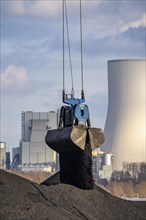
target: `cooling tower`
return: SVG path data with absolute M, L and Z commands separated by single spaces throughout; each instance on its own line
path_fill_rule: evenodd
M 113 154 L 113 170 L 123 170 L 123 162 L 146 162 L 146 60 L 112 60 L 108 62 L 108 108 L 106 121 L 104 130 L 105 138 L 105 142 L 101 149 L 104 150 L 111 150 Z

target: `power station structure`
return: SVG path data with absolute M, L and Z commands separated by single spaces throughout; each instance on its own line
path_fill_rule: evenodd
M 55 163 L 56 161 L 56 152 L 51 149 L 47 146 L 45 142 L 45 138 L 46 134 L 49 129 L 56 129 L 57 127 L 58 114 L 54 111 L 45 112 L 41 112 L 25 111 L 27 112 L 22 112 L 21 117 L 21 140 L 20 144 L 21 150 L 21 161 L 22 165 L 27 164 L 31 165 L 36 164 L 51 163 L 51 162 Z
M 0 142 L 0 169 L 6 169 L 6 143 L 4 142 Z
M 21 164 L 21 159 L 22 157 L 21 152 L 21 148 L 19 147 L 16 147 L 12 148 L 12 159 L 11 170 L 15 169 L 15 168 Z
M 113 157 L 111 156 L 113 156 L 111 152 L 107 151 L 102 151 L 100 148 L 92 152 L 92 170 L 95 181 L 97 181 L 99 183 L 104 184 L 104 182 L 106 183 L 111 179 L 112 173 L 112 163 Z
M 127 60 L 112 60 L 108 61 L 108 108 L 106 121 L 104 131 L 105 137 L 105 141 L 101 149 L 104 150 L 111 151 L 113 155 L 113 170 L 123 170 L 123 162 L 129 162 L 127 163 L 138 162 L 146 162 L 146 60 L 142 60 L 137 59 L 133 60 L 125 59 Z

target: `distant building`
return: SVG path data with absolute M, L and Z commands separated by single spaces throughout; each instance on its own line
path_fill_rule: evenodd
M 10 158 L 10 152 L 6 152 L 6 169 L 9 170 L 10 168 L 11 161 Z
M 12 148 L 12 160 L 11 169 L 17 168 L 17 166 L 21 164 L 21 148 L 19 147 L 15 147 L 17 148 Z
M 97 150 L 96 148 L 96 150 L 92 152 L 92 171 L 94 179 L 99 183 L 103 183 L 104 182 L 103 180 L 107 181 L 106 182 L 106 183 L 111 179 L 112 173 L 112 166 L 113 156 L 111 152 L 107 151 L 101 151 L 99 147 Z
M 36 112 L 29 111 L 25 112 L 22 112 L 21 119 L 21 139 L 20 144 L 22 157 L 21 159 L 21 163 L 22 165 L 29 164 L 40 164 L 45 163 L 56 162 L 56 153 L 52 149 L 47 146 L 45 142 L 45 138 L 46 134 L 49 129 L 56 129 L 57 127 L 58 115 L 55 111 L 43 112 Z
M 99 148 L 93 151 L 92 152 L 92 171 L 93 177 L 96 181 L 98 177 L 98 169 L 99 171 L 98 166 L 98 158 Z
M 52 173 L 56 172 L 54 165 L 55 164 L 51 164 L 51 163 L 49 164 L 45 165 L 47 164 L 42 165 L 44 164 L 35 165 L 37 164 L 23 165 L 19 165 L 17 168 L 17 170 L 20 170 L 24 172 L 35 171 L 33 172 L 43 171 L 47 172 Z
M 6 143 L 4 142 L 0 142 L 0 169 L 6 169 Z

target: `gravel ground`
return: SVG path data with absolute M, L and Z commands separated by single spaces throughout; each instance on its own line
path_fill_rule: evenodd
M 48 186 L 42 185 L 37 184 L 23 178 L 7 172 L 0 170 L 0 220 L 7 220 L 11 219 L 16 220 L 56 220 L 135 220 L 146 219 L 146 202 L 134 202 L 123 200 L 113 196 L 96 185 L 93 190 L 82 190 L 70 185 L 62 184 L 52 185 Z

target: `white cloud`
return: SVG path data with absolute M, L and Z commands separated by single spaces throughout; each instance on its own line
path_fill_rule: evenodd
M 15 65 L 9 65 L 1 74 L 0 72 L 1 81 L 2 95 L 7 95 L 10 97 L 17 96 L 21 97 L 33 95 L 35 94 L 37 96 L 38 94 L 44 96 L 50 94 L 52 91 L 52 86 L 54 92 L 54 86 L 56 90 L 56 88 L 54 84 L 54 81 L 51 79 L 43 81 L 41 76 L 40 79 L 34 77 L 30 78 L 29 79 L 27 70 L 23 67 L 19 67 Z M 32 75 L 35 74 L 35 75 L 40 74 L 41 74 L 39 70 L 39 73 L 32 71 L 31 70 Z
M 8 15 L 15 16 L 24 16 L 22 15 L 29 16 L 52 16 L 57 15 L 59 9 L 61 5 L 61 1 L 49 0 L 43 1 L 45 0 L 30 1 L 16 0 L 13 0 L 4 2 L 3 3 L 2 7 L 3 6 L 5 11 L 6 11 Z
M 146 27 L 146 14 L 142 14 L 144 15 L 138 19 L 131 22 L 125 24 L 121 27 L 121 31 L 124 32 L 130 28 L 137 28 L 141 26 L 142 26 Z
M 28 13 L 28 14 L 36 16 L 53 16 L 57 15 L 58 11 L 60 7 L 60 3 L 59 5 L 60 2 L 58 2 L 51 0 L 53 1 L 36 1 L 32 4 L 27 4 L 26 6 Z
M 83 25 L 83 32 L 84 36 L 89 35 L 95 38 L 103 38 L 107 36 L 114 36 L 118 35 L 122 32 L 127 31 L 130 27 L 134 27 L 145 26 L 145 21 L 146 15 L 141 16 L 142 10 L 144 13 L 144 9 L 139 8 L 143 6 L 143 2 L 141 3 L 135 1 L 132 3 L 128 1 L 117 1 L 115 4 L 112 0 L 107 1 L 99 0 L 98 1 L 94 0 L 83 0 L 82 3 Z M 62 0 L 32 0 L 34 1 L 13 0 L 9 1 L 3 2 L 4 9 L 11 15 L 16 16 L 23 16 L 40 17 L 42 18 L 47 16 L 51 16 L 54 20 L 48 20 L 48 28 L 56 26 L 55 21 L 54 17 L 59 16 L 60 18 L 57 23 L 59 23 L 61 19 L 62 9 Z M 76 33 L 78 33 L 79 27 L 79 0 L 67 0 L 67 5 L 69 21 L 69 25 L 73 28 L 70 28 L 70 36 L 72 33 L 75 40 L 76 38 Z M 123 17 L 123 11 L 125 12 Z
M 1 74 L 1 82 L 2 92 L 7 93 L 5 94 L 11 93 L 9 94 L 13 93 L 23 91 L 28 87 L 29 83 L 28 75 L 26 69 L 21 67 L 18 67 L 14 65 L 9 65 Z
M 121 16 L 122 15 L 115 14 L 111 17 L 99 15 L 96 16 L 96 20 L 92 18 L 87 20 L 86 23 L 84 22 L 83 21 L 85 33 L 88 37 L 89 34 L 96 39 L 98 38 L 100 39 L 110 36 L 115 37 L 113 36 L 118 36 L 122 33 L 127 31 L 130 28 L 137 28 L 141 26 L 145 27 L 146 25 L 146 14 L 144 14 L 138 18 L 134 19 L 134 18 L 127 20 L 129 19 Z M 86 31 L 87 29 L 88 31 L 88 32 Z
M 83 13 L 84 17 L 83 18 L 83 26 L 84 36 L 86 35 L 90 35 L 95 38 L 103 38 L 107 36 L 116 36 L 126 31 L 131 27 L 132 28 L 137 28 L 141 26 L 146 26 L 146 16 L 145 12 L 144 1 L 138 1 L 136 0 L 132 2 L 132 0 L 130 1 L 121 1 L 123 0 L 115 1 L 110 0 L 108 1 L 103 1 L 98 5 L 93 4 L 92 0 L 91 3 L 89 10 L 88 10 L 84 6 Z
M 41 17 L 48 16 L 55 16 L 59 14 L 57 13 L 60 13 L 62 9 L 62 1 L 60 0 L 36 0 L 32 1 L 16 0 L 13 0 L 9 1 L 3 2 L 3 6 L 5 10 L 9 15 L 16 16 L 21 16 L 25 15 L 34 16 L 43 16 Z M 82 1 L 82 7 L 86 10 L 90 10 L 98 5 L 102 2 L 101 0 L 95 1 L 88 1 L 84 0 L 86 1 Z M 74 0 L 70 1 L 67 0 L 67 8 L 71 11 L 77 11 L 77 8 L 79 11 L 79 7 L 80 3 L 78 0 Z

